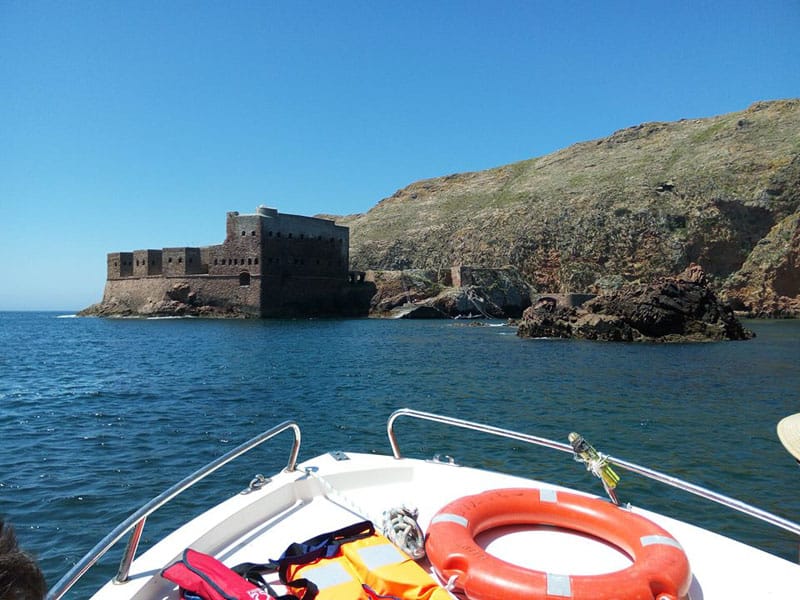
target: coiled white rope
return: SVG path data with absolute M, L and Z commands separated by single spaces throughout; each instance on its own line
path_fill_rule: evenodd
M 401 507 L 395 507 L 383 512 L 383 524 L 381 528 L 383 534 L 397 546 L 405 551 L 414 561 L 425 557 L 424 540 L 424 535 L 417 520 L 419 510 L 402 505 Z
M 325 496 L 358 515 L 372 522 L 379 531 L 396 546 L 415 560 L 425 557 L 424 542 L 424 535 L 417 521 L 418 515 L 418 510 L 404 505 L 391 508 L 383 512 L 381 519 L 375 519 L 362 507 L 358 505 L 349 497 L 336 488 L 312 467 L 308 467 L 305 471 L 307 475 L 314 478 L 322 484 L 326 491 Z

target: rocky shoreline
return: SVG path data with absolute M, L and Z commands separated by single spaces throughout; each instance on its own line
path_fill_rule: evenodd
M 393 318 L 519 318 L 525 309 L 531 305 L 532 288 L 514 267 L 484 268 L 457 267 L 452 269 L 430 270 L 419 269 L 403 270 L 379 270 L 367 271 L 367 281 L 375 284 L 376 292 L 371 301 L 369 313 L 370 317 Z
M 751 339 L 755 334 L 743 327 L 730 305 L 721 301 L 708 285 L 708 278 L 700 266 L 693 264 L 677 276 L 659 278 L 648 284 L 629 284 L 616 291 L 596 296 L 561 294 L 537 294 L 514 268 L 480 269 L 462 267 L 450 270 L 369 271 L 365 282 L 374 293 L 369 308 L 369 316 L 375 318 L 442 319 L 462 319 L 468 324 L 482 323 L 471 319 L 503 319 L 517 327 L 517 335 L 524 338 L 557 338 L 633 342 L 694 342 Z M 206 318 L 253 318 L 230 305 L 218 306 L 201 302 L 188 284 L 174 284 L 160 297 L 134 307 L 112 297 L 81 311 L 78 316 L 96 316 L 110 318 L 195 317 Z
M 743 327 L 730 306 L 721 302 L 709 287 L 706 276 L 701 267 L 694 264 L 675 277 L 662 277 L 647 285 L 628 285 L 615 292 L 598 296 L 578 307 L 563 307 L 545 299 L 525 311 L 518 327 L 517 335 L 526 338 L 548 337 L 608 341 L 643 342 L 694 342 L 751 339 L 755 334 Z

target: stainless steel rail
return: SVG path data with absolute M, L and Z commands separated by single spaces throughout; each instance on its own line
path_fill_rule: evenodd
M 286 421 L 258 435 L 208 464 L 174 485 L 136 511 L 114 529 L 93 548 L 66 574 L 48 591 L 47 600 L 57 600 L 63 597 L 88 570 L 126 534 L 132 531 L 129 541 L 122 558 L 114 582 L 122 584 L 128 580 L 129 570 L 135 556 L 147 517 L 181 493 L 231 461 L 288 429 L 292 429 L 294 433 L 294 441 L 285 471 L 294 471 L 301 442 L 301 433 L 298 425 L 293 421 Z
M 608 456 L 609 463 L 651 479 L 707 499 L 735 510 L 800 536 L 800 524 L 788 520 L 738 500 L 660 472 L 623 460 Z M 387 431 L 394 457 L 400 459 L 401 455 L 394 431 L 394 423 L 399 417 L 404 416 L 477 431 L 559 450 L 573 454 L 571 445 L 543 438 L 483 424 L 426 412 L 404 408 L 397 410 L 391 414 L 387 423 Z

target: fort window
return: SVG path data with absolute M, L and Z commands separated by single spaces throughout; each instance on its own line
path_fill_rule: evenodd
M 181 264 L 182 264 L 182 257 L 179 257 L 178 259 L 178 263 Z
M 214 262 L 215 267 L 218 263 L 218 259 L 215 258 L 214 261 Z
M 272 237 L 273 233 L 271 230 L 269 231 L 268 232 L 268 237 Z
M 168 263 L 172 263 L 172 257 L 169 257 L 168 259 Z
M 279 230 L 276 234 L 276 235 L 279 239 L 281 237 L 281 233 Z
M 255 236 L 256 235 L 256 231 L 254 230 L 252 231 L 251 232 L 251 236 Z
M 291 233 L 290 234 L 289 232 L 288 237 L 290 240 L 293 236 L 293 234 Z
M 246 235 L 246 231 L 243 231 L 242 230 L 241 235 L 244 236 Z
M 259 264 L 259 260 L 257 256 L 254 260 L 254 264 L 257 265 Z
M 247 272 L 243 272 L 239 274 L 239 285 L 242 286 L 249 286 L 250 284 L 250 274 Z

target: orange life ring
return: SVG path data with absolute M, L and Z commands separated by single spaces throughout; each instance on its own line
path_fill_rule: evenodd
M 432 520 L 427 533 L 426 551 L 432 565 L 446 582 L 455 577 L 453 585 L 471 600 L 489 600 L 509 598 L 564 600 L 677 600 L 687 596 L 692 577 L 688 560 L 679 543 L 665 530 L 648 519 L 600 499 L 549 489 L 520 488 L 492 490 L 476 495 L 463 497 L 443 507 Z M 634 564 L 619 571 L 597 575 L 576 575 L 550 574 L 515 565 L 488 554 L 475 541 L 475 536 L 490 529 L 510 525 L 547 525 L 589 534 L 613 544 L 629 556 Z

